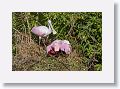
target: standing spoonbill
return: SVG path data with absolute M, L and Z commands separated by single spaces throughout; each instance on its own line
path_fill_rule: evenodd
M 50 34 L 52 33 L 55 34 L 57 33 L 54 29 L 52 25 L 51 20 L 48 20 L 48 27 L 44 26 L 41 26 L 33 27 L 31 31 L 38 36 L 39 36 L 39 45 L 40 43 L 41 37 L 45 37 Z

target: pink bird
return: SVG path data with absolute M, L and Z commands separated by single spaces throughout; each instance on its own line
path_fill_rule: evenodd
M 70 54 L 71 50 L 71 46 L 69 42 L 70 41 L 65 40 L 61 41 L 61 43 L 60 50 L 65 52 L 66 54 Z
M 50 27 L 43 26 L 33 27 L 31 31 L 38 36 L 39 36 L 39 39 L 41 39 L 41 37 L 45 37 L 50 34 L 53 33 L 54 34 L 58 33 L 53 29 L 52 23 L 51 25 L 51 20 L 48 20 L 48 26 Z M 39 43 L 40 43 L 40 42 L 39 41 Z
M 71 52 L 71 46 L 69 42 L 70 41 L 64 40 L 57 40 L 53 41 L 48 47 L 47 45 L 47 53 L 53 55 L 54 55 L 59 52 L 62 51 L 66 53 L 66 54 L 70 54 Z

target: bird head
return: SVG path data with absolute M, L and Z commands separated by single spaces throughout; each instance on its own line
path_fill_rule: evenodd
M 56 34 L 57 33 L 54 29 L 52 25 L 51 20 L 48 20 L 48 26 L 50 27 L 48 28 L 52 30 L 53 34 Z
M 51 20 L 48 20 L 48 23 L 51 23 Z

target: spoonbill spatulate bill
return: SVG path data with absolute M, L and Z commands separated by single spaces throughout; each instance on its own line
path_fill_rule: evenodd
M 41 26 L 33 27 L 31 31 L 36 35 L 39 36 L 39 40 L 41 40 L 41 37 L 45 37 L 52 33 L 55 34 L 57 33 L 54 29 L 52 25 L 51 20 L 48 20 L 48 27 L 44 26 Z M 40 42 L 39 43 L 40 45 Z
M 51 43 L 51 44 L 47 46 L 46 51 L 47 49 L 47 54 L 52 55 L 56 55 L 54 54 L 58 53 L 62 51 L 67 54 L 70 54 L 71 52 L 71 46 L 68 40 L 56 40 Z

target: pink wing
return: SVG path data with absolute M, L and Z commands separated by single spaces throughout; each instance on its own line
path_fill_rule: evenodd
M 47 53 L 50 53 L 51 51 L 51 50 L 55 52 L 58 52 L 60 49 L 60 40 L 57 40 L 53 41 L 49 46 L 48 44 L 46 51 L 47 49 Z
M 46 33 L 42 32 L 42 30 L 41 26 L 37 27 L 33 27 L 32 30 L 33 33 L 39 36 L 44 36 L 45 34 Z
M 56 40 L 54 41 L 48 46 L 47 47 L 47 51 L 48 55 L 51 51 L 57 52 L 60 51 L 60 50 L 65 52 L 66 54 L 70 54 L 71 52 L 71 45 L 70 44 L 66 44 L 69 42 L 65 43 L 64 41 L 60 40 Z
M 66 54 L 70 54 L 71 52 L 71 48 L 70 44 L 62 43 L 61 44 L 60 50 L 65 52 Z

